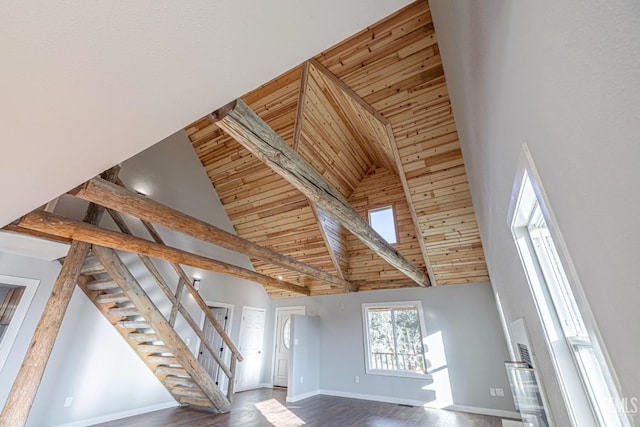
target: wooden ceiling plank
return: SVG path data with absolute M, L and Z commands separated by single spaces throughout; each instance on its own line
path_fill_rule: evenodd
M 221 119 L 214 114 L 210 116 L 219 126 L 303 193 L 313 202 L 338 219 L 348 230 L 356 235 L 368 246 L 388 262 L 416 282 L 419 286 L 430 286 L 429 278 L 400 254 L 377 233 L 370 226 L 348 203 L 344 197 L 337 191 L 319 174 L 257 115 L 241 100 L 237 100 L 233 109 Z
M 152 223 L 157 224 L 200 240 L 281 266 L 318 279 L 345 289 L 350 289 L 350 284 L 344 280 L 301 262 L 263 247 L 198 219 L 180 212 L 119 186 L 98 178 L 94 178 L 86 183 L 76 197 L 78 197 Z
M 339 277 L 346 279 L 346 275 L 348 267 L 345 262 L 346 261 L 343 252 L 346 246 L 343 236 L 339 235 L 334 235 L 337 233 L 331 233 L 331 227 L 330 223 L 334 221 L 333 217 L 327 214 L 319 207 L 315 205 L 311 205 L 322 236 L 331 259 L 332 263 L 336 270 Z M 340 227 L 339 222 L 332 225 Z
M 33 212 L 23 217 L 20 223 L 21 227 L 69 238 L 73 240 L 152 257 L 224 274 L 232 275 L 243 279 L 305 295 L 309 295 L 309 290 L 304 287 L 278 280 L 247 269 L 161 244 L 132 236 L 101 228 L 87 223 L 76 221 L 46 212 Z

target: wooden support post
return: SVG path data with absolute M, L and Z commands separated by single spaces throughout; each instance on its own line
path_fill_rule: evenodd
M 13 426 L 24 426 L 27 419 L 65 313 L 72 294 L 79 277 L 82 265 L 90 249 L 90 244 L 84 242 L 74 241 L 71 246 L 58 277 L 53 287 L 51 296 L 46 305 L 42 316 L 37 326 L 21 367 L 8 397 L 0 418 L 0 425 Z
M 227 391 L 227 398 L 231 404 L 232 400 L 234 391 L 235 376 L 236 376 L 237 361 L 238 359 L 234 356 L 236 355 L 232 355 L 231 361 L 230 372 L 231 370 L 231 375 L 229 378 L 228 386 Z
M 140 313 L 149 323 L 160 338 L 172 351 L 176 357 L 180 360 L 183 367 L 196 382 L 207 396 L 222 413 L 230 410 L 230 405 L 228 401 L 196 359 L 162 314 L 149 298 L 145 292 L 121 261 L 114 250 L 94 245 L 93 251 L 110 276 L 121 288 L 136 307 Z
M 235 276 L 257 283 L 305 295 L 310 295 L 310 289 L 284 281 L 227 263 L 128 235 L 108 230 L 88 224 L 64 218 L 47 212 L 40 211 L 30 213 L 24 217 L 20 223 L 21 227 L 27 228 L 86 242 L 119 250 L 145 255 L 212 271 Z M 189 282 L 185 286 L 190 287 Z
M 240 98 L 236 101 L 211 115 L 208 118 L 235 139 L 249 151 L 304 194 L 314 203 L 333 216 L 348 230 L 386 261 L 421 286 L 430 286 L 429 277 L 400 254 L 369 225 L 337 190 L 294 150 L 249 107 Z
M 89 252 L 91 245 L 85 242 L 73 241 L 43 312 L 15 381 L 12 387 L 0 417 L 0 425 L 13 426 L 20 426 L 25 425 L 63 319 L 80 274 L 82 266 Z M 98 224 L 104 212 L 104 208 L 90 203 L 84 218 L 85 223 Z M 103 178 L 113 182 L 117 177 L 120 167 L 114 167 L 103 173 Z

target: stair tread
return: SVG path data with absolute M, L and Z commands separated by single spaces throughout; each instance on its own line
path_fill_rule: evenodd
M 132 332 L 128 334 L 128 339 L 132 341 L 141 342 L 149 342 L 160 341 L 159 337 L 157 334 L 153 333 Z
M 198 387 L 197 383 L 192 379 L 189 377 L 184 377 L 172 375 L 168 375 L 164 377 L 164 380 L 165 384 L 185 386 L 186 387 Z
M 165 345 L 146 344 L 142 344 L 137 346 L 137 350 L 140 352 L 145 353 L 172 353 L 170 349 Z
M 171 388 L 171 393 L 175 395 L 195 398 L 199 398 L 203 399 L 208 400 L 206 395 L 198 388 L 187 387 L 179 385 L 177 385 Z
M 91 257 L 88 257 L 83 265 L 81 269 L 81 274 L 88 275 L 98 274 L 106 272 L 103 265 L 95 258 Z
M 108 314 L 112 316 L 139 316 L 140 314 L 136 307 L 120 307 L 116 308 L 113 308 L 108 310 Z
M 121 292 L 117 292 L 115 293 L 110 293 L 98 295 L 96 298 L 96 302 L 101 303 L 116 303 L 129 301 L 128 297 L 123 293 Z
M 151 364 L 160 365 L 156 370 L 162 366 L 176 368 L 181 369 L 182 367 L 178 359 L 172 356 L 147 356 L 145 359 Z
M 118 288 L 118 284 L 110 278 L 106 278 L 108 279 L 101 279 L 92 281 L 87 283 L 87 288 L 91 290 L 106 290 Z
M 210 408 L 214 407 L 213 403 L 207 399 L 196 398 L 192 397 L 188 397 L 184 396 L 186 397 L 180 397 L 179 400 L 180 403 L 185 404 L 197 406 Z
M 186 378 L 190 377 L 186 370 L 182 367 L 162 366 L 158 366 L 154 372 L 158 375 L 163 375 Z
M 119 327 L 127 329 L 149 329 L 150 327 L 151 326 L 147 322 L 142 320 L 138 321 L 124 320 L 125 321 L 121 321 L 117 322 L 118 327 Z

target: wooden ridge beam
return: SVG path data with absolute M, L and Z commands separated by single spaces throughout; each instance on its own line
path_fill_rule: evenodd
M 28 214 L 20 221 L 20 227 L 43 232 L 114 249 L 145 255 L 216 272 L 231 275 L 268 286 L 309 296 L 310 292 L 308 288 L 283 281 L 237 266 L 143 239 L 109 230 L 85 223 L 72 220 L 47 212 L 40 211 Z
M 313 202 L 332 215 L 367 246 L 400 271 L 421 286 L 430 286 L 429 277 L 416 267 L 380 236 L 358 213 L 339 192 L 335 189 L 252 110 L 240 99 L 239 99 L 208 116 L 208 120 L 215 123 L 253 154 L 304 194 Z
M 283 267 L 348 291 L 356 289 L 348 281 L 272 250 L 258 245 L 248 240 L 218 228 L 201 220 L 180 212 L 150 199 L 100 178 L 94 178 L 86 183 L 75 195 L 80 198 L 138 218 L 144 221 L 162 226 L 189 236 L 260 260 L 269 263 Z

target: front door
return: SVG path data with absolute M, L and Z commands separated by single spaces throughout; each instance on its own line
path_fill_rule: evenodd
M 237 387 L 238 391 L 251 389 L 259 387 L 261 378 L 263 358 L 263 342 L 265 319 L 265 310 L 261 308 L 257 308 L 245 306 L 243 307 L 241 328 L 239 342 L 239 349 L 244 359 L 239 365 L 239 378 Z
M 291 316 L 294 314 L 305 315 L 305 306 L 301 307 L 290 307 L 276 308 L 276 325 L 274 363 L 274 375 L 273 382 L 275 386 L 288 387 L 288 382 L 289 351 L 291 344 L 291 333 L 290 335 Z

